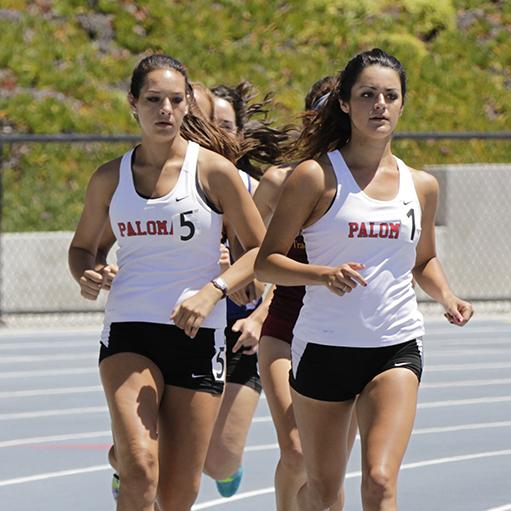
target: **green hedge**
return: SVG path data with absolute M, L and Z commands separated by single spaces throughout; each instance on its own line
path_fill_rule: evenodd
M 0 15 L 0 87 L 0 130 L 24 133 L 137 133 L 125 99 L 131 69 L 146 51 L 159 49 L 185 62 L 193 79 L 212 85 L 249 79 L 263 92 L 274 91 L 276 100 L 275 119 L 279 122 L 295 121 L 310 83 L 322 76 L 336 72 L 357 52 L 377 45 L 396 55 L 405 64 L 410 82 L 406 110 L 400 125 L 400 131 L 498 131 L 511 129 L 511 3 L 507 1 L 449 0 L 303 0 L 202 0 L 163 2 L 159 0 L 116 1 L 112 0 L 56 0 L 37 4 L 28 0 L 3 0 Z M 87 179 L 97 164 L 122 151 L 124 146 L 94 144 L 86 147 L 78 145 L 20 145 L 4 147 L 4 231 L 73 229 L 78 217 Z M 400 142 L 396 147 L 414 166 L 444 162 L 483 161 L 494 162 L 511 161 L 509 143 L 428 143 Z

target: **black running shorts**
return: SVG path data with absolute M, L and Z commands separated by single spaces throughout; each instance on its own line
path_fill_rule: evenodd
M 226 382 L 239 384 L 253 389 L 260 394 L 262 389 L 260 378 L 258 371 L 258 363 L 257 354 L 246 355 L 240 350 L 235 353 L 231 351 L 241 334 L 238 332 L 233 332 L 232 327 L 237 320 L 229 320 L 225 332 L 227 351 L 227 371 Z
M 183 330 L 173 325 L 143 322 L 121 322 L 111 324 L 107 342 L 109 346 L 101 343 L 99 358 L 100 363 L 106 358 L 119 353 L 131 352 L 144 356 L 151 360 L 161 371 L 165 384 L 216 394 L 222 394 L 224 385 L 226 365 L 225 360 L 225 345 L 224 332 L 220 329 L 200 328 L 194 339 L 187 336 Z
M 366 385 L 382 372 L 395 368 L 406 368 L 413 372 L 420 382 L 423 367 L 422 352 L 422 340 L 418 339 L 395 345 L 373 348 L 340 347 L 309 343 L 294 338 L 292 346 L 292 369 L 290 373 L 290 385 L 296 392 L 310 398 L 325 401 L 339 402 L 352 399 L 362 391 Z

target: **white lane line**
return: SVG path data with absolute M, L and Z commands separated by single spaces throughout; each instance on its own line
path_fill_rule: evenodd
M 511 368 L 511 362 L 489 362 L 491 363 L 457 364 L 450 364 L 432 365 L 430 366 L 426 364 L 425 371 L 430 372 L 454 371 L 477 370 L 494 369 L 498 369 Z
M 504 354 L 511 355 L 511 350 L 507 349 L 492 349 L 488 348 L 480 349 L 466 349 L 460 350 L 459 348 L 455 349 L 430 349 L 426 348 L 426 355 L 428 359 L 434 358 L 445 357 L 454 357 L 452 358 L 467 357 L 493 355 L 500 355 Z
M 458 339 L 439 338 L 437 337 L 433 339 L 424 339 L 425 346 L 435 347 L 439 346 L 443 347 L 448 346 L 464 346 L 475 345 L 479 346 L 482 344 L 492 344 L 498 345 L 502 344 L 508 346 L 511 342 L 507 339 L 498 338 L 484 339 L 479 338 L 475 339 L 467 339 L 465 338 L 457 340 Z M 509 332 L 505 332 L 508 334 L 511 333 L 511 329 Z
M 196 511 L 230 503 L 231 502 L 242 500 L 249 498 L 261 496 L 262 495 L 274 493 L 275 490 L 274 487 L 269 487 L 233 495 L 232 497 L 226 498 L 221 498 L 193 505 L 191 509 L 192 511 Z
M 501 422 L 483 423 L 465 424 L 453 426 L 437 427 L 415 429 L 411 432 L 413 436 L 417 435 L 430 434 L 456 432 L 482 429 L 501 428 L 511 428 L 511 421 L 503 421 Z M 270 450 L 275 450 L 279 449 L 279 445 L 277 443 L 273 444 L 264 444 L 249 446 L 245 448 L 244 452 L 252 452 Z M 355 437 L 359 441 L 360 439 L 359 434 Z
M 478 423 L 439 427 L 423 428 L 415 429 L 411 432 L 413 436 L 418 435 L 442 433 L 466 431 L 482 429 L 503 428 L 511 428 L 511 421 L 503 421 L 499 422 Z M 272 444 L 264 444 L 249 446 L 245 448 L 244 452 L 252 452 L 270 450 L 275 450 L 279 449 L 279 445 L 276 443 Z M 360 439 L 359 435 L 355 438 L 359 441 Z
M 67 395 L 87 393 L 103 392 L 102 385 L 96 385 L 94 386 L 83 386 L 58 388 L 32 389 L 9 391 L 0 391 L 0 399 L 16 399 L 26 397 L 48 396 L 57 395 Z M 499 379 L 477 380 L 445 381 L 447 382 L 421 383 L 421 389 L 436 389 L 458 387 L 476 387 L 498 385 L 504 385 L 511 384 L 511 378 L 503 378 Z M 267 397 L 262 393 L 260 399 L 264 401 Z M 255 422 L 262 422 L 260 420 Z
M 0 481 L 0 487 L 26 483 L 44 480 L 58 477 L 62 477 L 81 474 L 111 469 L 111 467 L 108 463 L 107 465 L 99 465 L 81 468 L 82 469 L 77 469 L 67 470 L 55 472 L 51 472 L 24 477 L 22 477 Z
M 405 464 L 400 468 L 405 470 L 424 467 L 455 462 L 466 461 L 503 456 L 511 456 L 511 448 L 506 450 L 496 451 L 492 451 L 447 457 L 421 461 L 419 462 Z M 361 475 L 360 471 L 358 474 Z
M 73 408 L 49 410 L 45 410 L 34 412 L 8 413 L 0 414 L 0 421 L 23 419 L 30 419 L 43 417 L 73 415 L 80 415 L 94 413 L 100 413 L 107 412 L 108 408 L 105 406 L 99 406 L 97 407 L 87 407 Z
M 111 466 L 107 464 L 76 469 L 45 473 L 41 474 L 4 480 L 0 480 L 0 487 L 26 483 L 54 478 L 88 473 L 105 470 L 111 470 Z M 406 464 L 402 465 L 401 470 L 412 469 L 448 463 L 493 457 L 511 455 L 511 450 L 503 450 L 501 451 L 493 451 L 441 458 Z M 236 495 L 228 499 L 218 499 L 211 501 L 198 504 L 192 507 L 193 510 L 204 509 L 210 507 L 260 495 L 273 492 L 274 488 L 271 487 L 263 489 L 257 490 Z M 361 477 L 361 471 L 347 473 L 346 479 L 357 477 Z
M 23 419 L 29 419 L 41 417 L 70 415 L 94 413 L 106 412 L 108 410 L 106 406 L 100 407 L 92 407 L 70 408 L 14 413 L 10 413 L 0 414 L 0 421 Z M 507 396 L 491 397 L 487 397 L 458 400 L 450 400 L 427 402 L 418 403 L 418 409 L 424 409 L 455 406 L 464 406 L 476 404 L 490 404 L 494 403 L 507 402 L 511 401 L 511 396 Z M 272 416 L 259 416 L 253 418 L 253 423 L 272 423 Z
M 46 376 L 73 375 L 82 374 L 98 373 L 98 367 L 82 367 L 78 368 L 57 369 L 34 370 L 30 371 L 24 371 L 0 372 L 0 379 L 27 378 Z
M 56 369 L 33 370 L 25 371 L 0 372 L 0 379 L 10 379 L 17 378 L 50 376 L 69 375 L 97 373 L 99 368 L 95 367 L 74 367 L 76 368 Z M 464 364 L 440 365 L 426 365 L 425 372 L 434 372 L 466 370 L 493 369 L 511 368 L 511 362 L 509 363 Z
M 507 511 L 511 510 L 511 503 L 500 507 L 497 507 L 486 510 L 487 511 Z
M 98 340 L 101 333 L 101 326 L 97 327 L 86 327 L 66 328 L 36 329 L 7 329 L 0 331 L 0 342 L 4 339 L 9 340 L 12 338 L 26 338 L 26 343 L 32 341 L 32 337 L 41 338 L 48 338 L 50 343 L 56 337 L 74 338 L 82 336 L 98 336 Z M 21 340 L 18 342 L 25 342 L 25 341 Z
M 472 454 L 427 460 L 420 462 L 405 464 L 401 466 L 401 470 L 407 470 L 442 464 L 486 458 L 500 456 L 507 456 L 511 455 L 511 450 L 506 450 L 502 451 L 495 451 L 478 453 Z M 220 505 L 225 505 L 232 502 L 262 495 L 275 492 L 273 487 L 268 487 L 257 490 L 236 495 L 227 499 L 217 499 L 197 504 L 191 507 L 192 511 L 196 511 L 213 507 Z M 356 478 L 361 476 L 361 471 L 351 472 L 346 474 L 346 479 Z
M 101 431 L 81 433 L 71 434 L 66 434 L 46 436 L 34 437 L 17 439 L 0 442 L 0 448 L 15 447 L 24 445 L 41 444 L 52 442 L 66 441 L 71 440 L 107 437 L 112 438 L 112 433 L 109 431 Z
M 41 396 L 60 395 L 99 392 L 103 390 L 100 384 L 95 386 L 62 387 L 54 388 L 17 390 L 15 391 L 0 391 L 0 399 L 16 398 Z M 511 384 L 511 378 L 502 378 L 498 379 L 461 380 L 429 383 L 421 383 L 421 389 L 434 389 L 458 387 L 476 387 L 496 385 L 504 385 Z M 266 400 L 266 396 L 262 393 L 260 399 Z
M 29 437 L 4 441 L 0 441 L 0 448 L 12 447 L 63 441 L 81 439 L 105 437 L 111 438 L 111 430 L 101 431 L 55 435 L 35 437 Z M 412 435 L 432 434 L 441 433 L 465 431 L 482 429 L 503 428 L 511 427 L 511 421 L 464 424 L 449 426 L 444 426 L 414 429 Z M 279 448 L 277 443 L 271 444 L 262 444 L 250 445 L 245 448 L 244 452 L 254 452 L 268 450 L 275 450 Z
M 32 355 L 8 356 L 2 356 L 0 359 L 0 364 L 9 364 L 18 363 L 54 361 L 77 360 L 91 359 L 98 358 L 98 352 L 94 351 L 94 352 L 79 353 L 61 354 Z
M 270 416 L 261 416 L 257 417 L 254 417 L 252 421 L 254 423 L 261 423 L 272 422 L 272 417 Z
M 97 347 L 99 352 L 99 342 L 94 344 L 94 341 L 52 341 L 50 342 L 36 342 L 14 343 L 0 343 L 0 351 L 12 351 L 33 349 L 54 350 L 64 348 L 93 348 Z M 507 349 L 489 348 L 476 349 L 478 348 L 467 349 L 462 351 L 455 349 L 443 349 L 444 342 L 439 347 L 433 343 L 426 349 L 428 357 L 437 356 L 470 356 L 474 355 L 507 354 L 511 352 Z M 502 344 L 510 344 L 509 341 L 502 341 Z
M 0 392 L 0 399 L 11 398 L 16 398 L 42 396 L 77 394 L 95 392 L 102 392 L 103 390 L 102 385 L 97 385 L 93 386 L 85 386 L 73 387 L 55 388 L 37 389 L 33 389 L 14 391 L 8 391 Z
M 446 426 L 414 429 L 411 435 L 433 434 L 438 433 L 453 432 L 475 430 L 481 429 L 502 428 L 506 428 L 511 427 L 511 421 L 500 421 L 496 422 L 480 423 L 465 424 L 450 426 Z
M 272 444 L 264 444 L 249 446 L 245 447 L 244 452 L 253 452 L 269 450 L 274 450 L 279 449 L 279 447 L 278 443 L 274 443 Z
M 470 387 L 474 386 L 479 387 L 483 386 L 500 385 L 504 385 L 511 384 L 511 378 L 500 378 L 496 379 L 488 379 L 466 380 L 460 380 L 440 382 L 425 383 L 421 383 L 420 387 L 421 389 L 430 388 L 440 388 L 463 387 Z
M 423 409 L 436 408 L 454 406 L 466 406 L 476 404 L 490 404 L 494 403 L 507 402 L 511 401 L 511 395 L 505 395 L 507 396 L 487 397 L 454 400 L 445 400 L 425 402 L 418 402 L 418 408 Z M 254 418 L 252 422 L 258 423 L 267 422 L 271 422 L 272 420 L 271 416 L 262 416 Z
M 26 342 L 6 343 L 0 342 L 0 351 L 7 350 L 41 349 L 71 348 L 80 347 L 89 347 L 94 346 L 94 341 L 50 341 L 46 342 L 40 341 L 34 342 Z M 99 341 L 97 344 L 99 349 Z
M 493 334 L 507 333 L 511 333 L 511 325 L 489 325 L 486 327 L 473 327 L 464 329 L 462 334 L 457 334 L 459 335 L 464 337 L 464 338 L 470 335 Z M 448 329 L 428 327 L 426 325 L 426 335 L 425 337 L 433 335 L 436 337 L 444 335 L 446 340 L 453 337 L 448 337 L 450 333 Z
M 464 406 L 478 404 L 490 404 L 494 403 L 507 402 L 511 401 L 511 396 L 489 397 L 476 398 L 470 399 L 454 400 L 450 400 L 431 402 L 424 402 L 418 404 L 417 408 L 422 409 L 426 409 L 443 407 L 458 406 Z

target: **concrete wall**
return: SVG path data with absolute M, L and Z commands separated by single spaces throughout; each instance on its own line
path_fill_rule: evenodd
M 457 294 L 468 299 L 511 300 L 511 165 L 448 165 L 431 167 L 426 169 L 438 178 L 441 186 L 437 233 L 438 252 L 452 287 Z M 82 298 L 79 293 L 79 287 L 70 275 L 67 264 L 67 250 L 72 236 L 71 232 L 53 232 L 49 233 L 13 233 L 1 235 L 1 308 L 4 313 L 102 310 L 105 299 L 104 291 L 97 302 L 91 302 Z M 419 299 L 426 299 L 425 295 L 418 289 Z
M 69 232 L 33 232 L 31 233 L 11 233 L 3 234 L 1 238 L 1 307 L 3 313 L 34 312 L 89 311 L 102 311 L 105 301 L 105 293 L 101 292 L 99 299 L 94 302 L 81 297 L 79 287 L 70 274 L 67 263 L 67 252 L 73 233 Z
M 437 218 L 437 224 L 443 227 L 441 235 L 440 252 L 451 286 L 460 296 L 475 300 L 511 300 L 511 164 L 464 164 L 459 165 L 430 166 L 425 169 L 439 179 L 441 193 Z

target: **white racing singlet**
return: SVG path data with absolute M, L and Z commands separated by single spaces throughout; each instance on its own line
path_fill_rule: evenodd
M 345 162 L 340 152 L 336 150 L 328 153 L 337 181 L 336 196 L 329 210 L 316 223 L 302 230 L 309 263 L 333 267 L 349 262 L 363 263 L 366 267 L 358 272 L 367 280 L 367 288 L 360 285 L 342 297 L 336 295 L 323 285 L 307 286 L 303 305 L 293 334 L 301 340 L 325 345 L 355 347 L 379 347 L 397 344 L 421 337 L 424 333 L 423 318 L 418 309 L 416 297 L 412 284 L 412 270 L 415 264 L 416 248 L 421 232 L 421 208 L 410 170 L 402 161 L 396 158 L 399 171 L 399 190 L 394 200 L 382 201 L 371 198 L 360 189 Z
M 252 195 L 252 185 L 251 178 L 249 174 L 240 169 L 237 169 L 238 173 L 242 180 L 247 190 L 249 191 L 250 195 Z
M 183 163 L 176 185 L 168 194 L 157 198 L 145 198 L 138 194 L 135 188 L 132 169 L 132 150 L 124 155 L 120 164 L 119 181 L 110 203 L 110 222 L 118 243 L 117 258 L 119 270 L 113 282 L 105 310 L 105 325 L 102 340 L 106 345 L 110 323 L 132 321 L 173 324 L 170 316 L 176 305 L 193 295 L 219 273 L 219 249 L 223 222 L 222 215 L 215 212 L 208 206 L 198 192 L 197 167 L 199 145 L 189 141 Z M 225 300 L 221 300 L 204 321 L 202 326 L 216 329 L 225 327 L 226 321 Z

